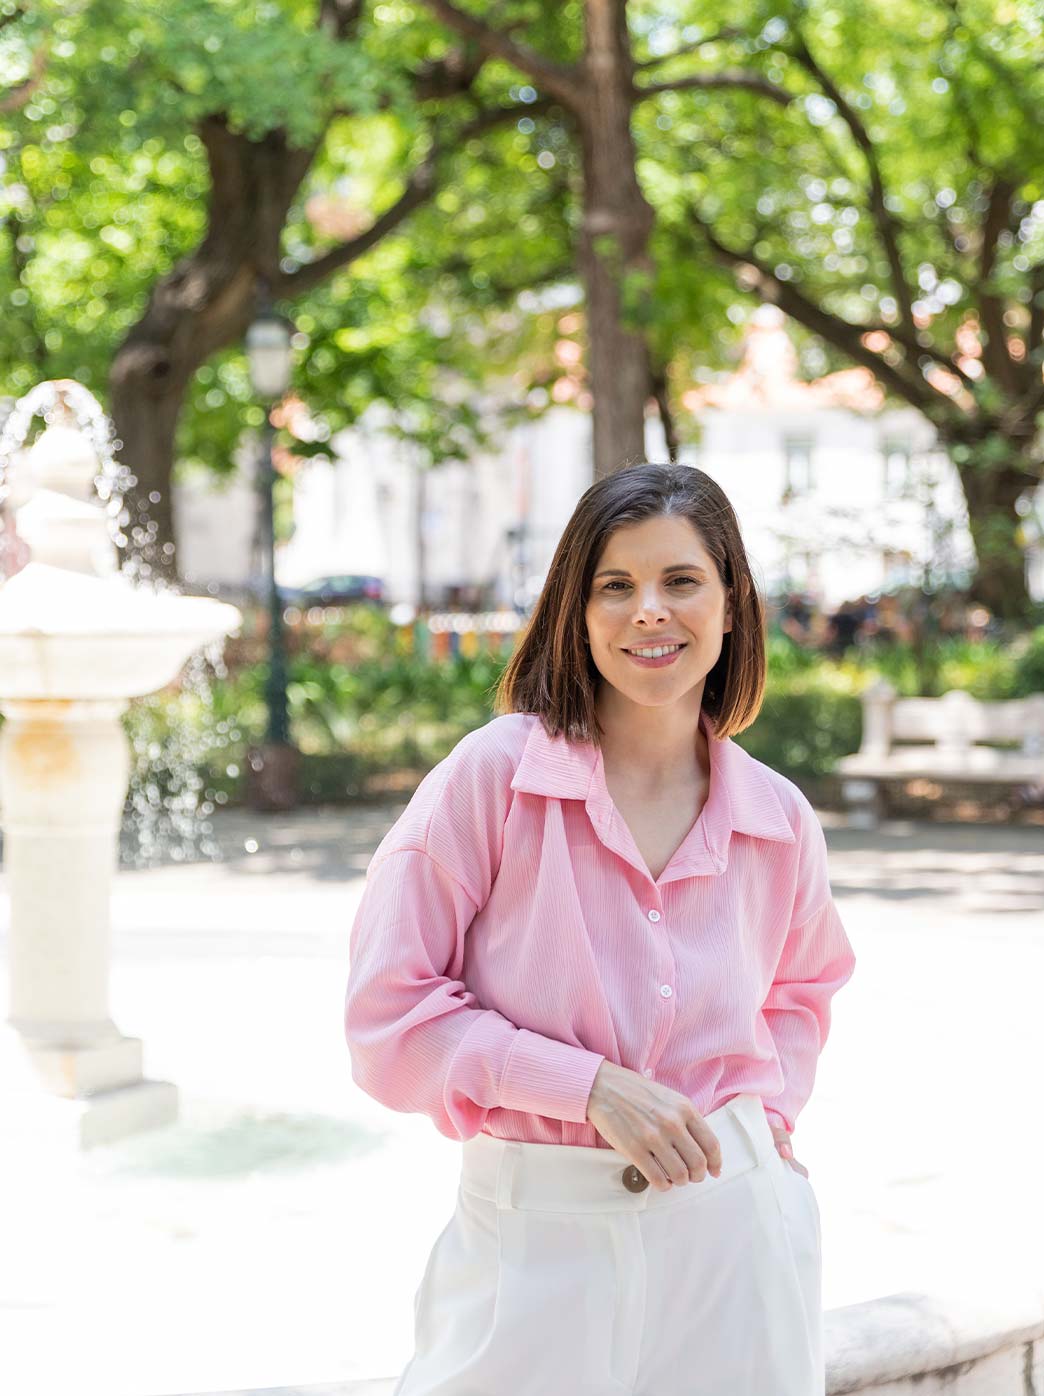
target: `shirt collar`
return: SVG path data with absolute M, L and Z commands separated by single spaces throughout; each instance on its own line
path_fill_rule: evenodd
M 722 873 L 727 866 L 730 839 L 733 832 L 785 843 L 795 843 L 795 835 L 766 768 L 730 739 L 717 739 L 713 721 L 704 710 L 699 717 L 707 737 L 710 762 L 710 790 L 701 814 L 659 878 L 658 884 L 696 873 Z M 513 790 L 556 798 L 583 800 L 601 840 L 648 876 L 631 836 L 612 803 L 605 782 L 601 750 L 592 743 L 571 741 L 561 735 L 549 738 L 538 715 L 533 715 L 531 730 L 511 784 Z

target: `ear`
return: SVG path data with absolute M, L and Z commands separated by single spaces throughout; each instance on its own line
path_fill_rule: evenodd
M 723 634 L 731 631 L 733 622 L 732 603 L 733 592 L 731 587 L 726 590 L 725 614 L 723 628 Z

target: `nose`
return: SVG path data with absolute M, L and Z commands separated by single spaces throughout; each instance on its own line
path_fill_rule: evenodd
M 647 623 L 656 624 L 666 619 L 668 614 L 668 609 L 657 583 L 652 583 L 647 587 L 637 589 L 635 619 L 643 618 Z

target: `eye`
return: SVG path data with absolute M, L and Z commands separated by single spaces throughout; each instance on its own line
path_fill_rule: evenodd
M 689 577 L 677 577 L 672 580 L 691 584 L 699 584 L 697 579 Z M 602 590 L 608 591 L 613 587 L 617 585 L 629 585 L 621 581 L 613 581 L 606 585 Z

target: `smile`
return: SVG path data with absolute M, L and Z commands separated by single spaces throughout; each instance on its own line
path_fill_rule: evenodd
M 685 647 L 684 645 L 673 645 L 661 647 L 651 647 L 638 650 L 623 650 L 635 663 L 645 667 L 665 667 L 675 662 L 678 656 Z

